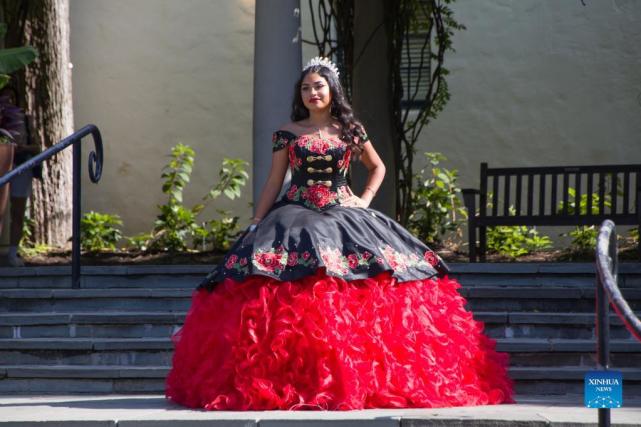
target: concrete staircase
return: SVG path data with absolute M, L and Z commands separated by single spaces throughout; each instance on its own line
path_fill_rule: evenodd
M 179 328 L 190 303 L 191 294 L 196 283 L 211 268 L 204 266 L 123 266 L 119 267 L 84 267 L 81 289 L 69 289 L 69 269 L 62 267 L 10 269 L 0 269 L 0 394 L 59 393 L 162 393 L 172 354 L 171 334 Z M 461 291 L 478 320 L 486 323 L 486 333 L 497 340 L 498 349 L 511 354 L 511 376 L 515 379 L 518 392 L 524 394 L 582 394 L 584 372 L 594 367 L 594 270 L 591 264 L 454 264 L 452 268 L 463 287 Z M 612 367 L 623 371 L 625 395 L 641 395 L 641 343 L 635 342 L 613 314 L 611 335 Z M 633 309 L 641 313 L 641 264 L 620 265 L 620 286 Z

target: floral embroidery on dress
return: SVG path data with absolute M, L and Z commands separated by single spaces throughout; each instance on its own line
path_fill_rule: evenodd
M 440 262 L 440 258 L 432 250 L 427 250 L 422 257 L 414 253 L 406 254 L 401 253 L 388 245 L 380 249 L 382 256 L 376 256 L 368 250 L 349 252 L 345 255 L 338 247 L 322 246 L 318 249 L 318 258 L 308 250 L 301 251 L 297 250 L 287 250 L 282 244 L 275 248 L 263 249 L 256 249 L 251 257 L 251 262 L 258 270 L 279 276 L 287 271 L 291 271 L 301 267 L 308 269 L 314 269 L 318 266 L 320 258 L 328 273 L 340 276 L 345 276 L 351 273 L 358 273 L 368 271 L 374 264 L 384 268 L 388 266 L 396 272 L 403 272 L 413 267 L 436 267 Z M 226 270 L 233 270 L 237 274 L 249 274 L 249 257 L 240 257 L 236 254 L 230 254 L 223 265 Z
M 314 267 L 318 262 L 316 258 L 312 256 L 310 252 L 306 250 L 300 254 L 298 251 L 294 251 L 288 252 L 288 256 L 287 267 L 291 268 L 297 266 L 310 267 Z
M 417 255 L 413 253 L 408 255 L 399 252 L 387 244 L 386 246 L 380 249 L 385 260 L 392 269 L 396 271 L 404 271 L 409 268 L 424 267 L 435 267 L 440 261 L 437 255 L 432 251 L 426 251 L 422 259 Z
M 344 175 L 346 175 L 349 167 L 351 155 L 351 150 L 345 150 L 345 151 L 342 158 L 337 162 L 338 170 L 338 171 Z
M 272 136 L 272 151 L 275 152 L 287 147 L 291 139 L 292 133 L 289 137 L 287 132 L 279 131 L 275 131 Z
M 438 265 L 440 261 L 438 255 L 436 255 L 433 251 L 429 250 L 424 253 L 424 260 L 428 262 L 432 267 L 434 267 Z
M 320 257 L 327 271 L 333 273 L 340 275 L 344 275 L 350 272 L 350 270 L 356 270 L 362 267 L 370 268 L 371 264 L 384 264 L 384 260 L 380 257 L 374 257 L 373 254 L 366 250 L 362 252 L 352 252 L 344 256 L 338 248 L 320 247 Z
M 320 247 L 320 257 L 324 264 L 327 271 L 341 275 L 347 274 L 349 270 L 349 265 L 345 256 L 343 256 L 340 250 L 336 248 L 326 248 Z
M 292 170 L 292 172 L 299 170 L 302 165 L 302 159 L 296 155 L 293 144 L 288 147 L 288 153 L 290 169 Z
M 252 263 L 260 270 L 276 274 L 281 274 L 287 268 L 291 268 L 299 266 L 311 268 L 317 265 L 318 261 L 310 252 L 306 250 L 302 252 L 285 250 L 285 246 L 281 245 L 274 249 L 261 250 L 259 249 L 254 252 Z
M 343 148 L 347 145 L 343 141 L 334 138 L 330 139 L 322 138 L 312 135 L 305 135 L 297 138 L 296 145 L 313 153 L 325 155 L 329 149 Z
M 231 254 L 227 260 L 224 265 L 226 269 L 231 270 L 231 269 L 236 270 L 240 274 L 247 274 L 249 267 L 249 265 L 247 257 L 243 257 L 239 258 L 236 254 Z
M 327 205 L 333 203 L 335 203 L 338 197 L 337 193 L 332 191 L 326 186 L 322 184 L 316 184 L 309 187 L 305 188 L 301 195 L 304 200 L 306 205 L 317 209 L 321 209 Z
M 284 270 L 287 263 L 288 255 L 283 246 L 282 245 L 276 248 L 272 248 L 265 250 L 258 249 L 253 254 L 252 262 L 254 266 L 260 270 L 272 273 L 279 274 Z
M 292 184 L 285 196 L 289 201 L 300 201 L 302 200 L 305 206 L 316 210 L 320 210 L 327 205 L 335 203 L 338 199 L 338 194 L 322 184 L 316 184 L 308 187 L 302 186 L 299 187 L 294 184 Z

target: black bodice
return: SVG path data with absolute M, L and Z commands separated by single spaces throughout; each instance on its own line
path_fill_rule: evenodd
M 347 280 L 371 277 L 387 271 L 400 281 L 424 279 L 448 272 L 446 264 L 437 255 L 394 220 L 373 209 L 341 206 L 341 202 L 353 194 L 345 181 L 352 154 L 351 147 L 337 138 L 323 138 L 316 134 L 298 136 L 290 132 L 280 130 L 273 134 L 273 151 L 287 149 L 292 177 L 288 190 L 281 200 L 275 203 L 254 231 L 246 231 L 236 242 L 216 269 L 210 273 L 200 286 L 208 289 L 227 278 L 239 281 L 252 274 L 268 276 L 282 281 L 298 279 L 314 273 L 322 266 L 329 275 L 339 276 Z
M 323 210 L 340 203 L 340 202 L 353 194 L 347 185 L 346 177 L 350 162 L 352 152 L 346 143 L 335 137 L 327 138 L 315 134 L 298 136 L 290 132 L 281 130 L 275 133 L 273 139 L 273 151 L 287 149 L 292 177 L 289 189 L 285 195 L 284 200 L 301 204 L 309 208 L 317 210 Z

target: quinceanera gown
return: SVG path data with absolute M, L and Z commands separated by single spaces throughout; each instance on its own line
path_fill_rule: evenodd
M 220 263 L 193 292 L 192 304 L 182 328 L 173 337 L 175 348 L 172 368 L 166 382 L 166 397 L 187 407 L 220 410 L 319 409 L 342 410 L 372 408 L 441 407 L 512 402 L 512 383 L 507 374 L 508 355 L 495 351 L 495 342 L 483 334 L 483 324 L 474 320 L 457 290 L 461 285 L 446 276 L 448 268 L 439 256 L 390 218 L 373 209 L 341 206 L 341 201 L 352 194 L 345 180 L 352 152 L 345 143 L 336 138 L 294 134 L 280 130 L 273 135 L 273 150 L 288 149 L 292 180 L 288 191 L 271 209 L 253 232 L 244 232 Z

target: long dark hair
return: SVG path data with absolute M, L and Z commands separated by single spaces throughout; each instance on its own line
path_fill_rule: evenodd
M 364 127 L 354 116 L 352 108 L 345 97 L 344 92 L 337 75 L 327 67 L 320 65 L 314 65 L 304 70 L 301 74 L 295 86 L 290 119 L 295 122 L 305 119 L 309 117 L 309 111 L 305 106 L 302 100 L 301 93 L 302 82 L 307 75 L 311 73 L 317 73 L 327 81 L 332 98 L 330 110 L 331 117 L 339 122 L 341 130 L 340 139 L 348 144 L 357 154 L 362 151 L 362 147 L 357 144 L 355 140 L 356 138 L 360 143 L 365 135 Z

